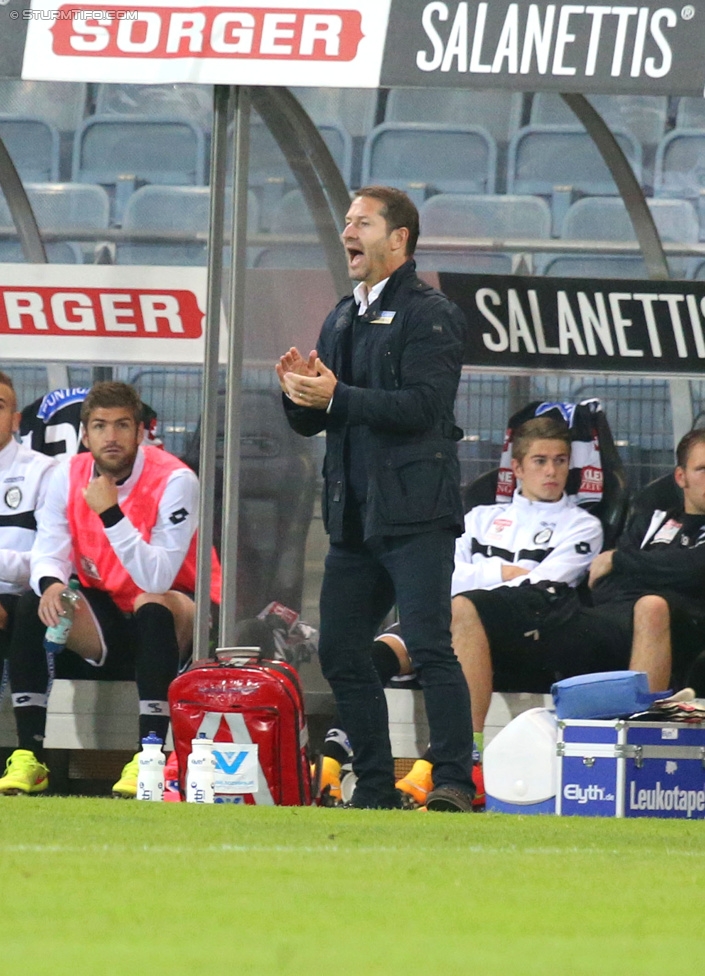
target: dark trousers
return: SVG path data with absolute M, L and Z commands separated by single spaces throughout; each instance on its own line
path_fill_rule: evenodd
M 370 645 L 380 624 L 395 602 L 399 613 L 401 632 L 423 689 L 429 726 L 434 786 L 453 786 L 471 793 L 472 729 L 469 694 L 462 671 L 452 649 L 450 634 L 450 588 L 454 559 L 454 533 L 450 529 L 379 539 L 356 548 L 332 545 L 327 556 L 320 601 L 320 629 L 319 652 L 323 673 L 332 687 L 339 713 L 354 753 L 353 767 L 358 779 L 355 796 L 355 805 L 396 805 L 393 758 L 389 739 L 387 707 L 383 689 L 370 657 Z

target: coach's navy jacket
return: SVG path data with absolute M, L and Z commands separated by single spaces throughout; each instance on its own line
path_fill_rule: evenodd
M 307 437 L 326 430 L 327 447 L 324 465 L 323 521 L 333 543 L 343 543 L 343 513 L 346 499 L 345 446 L 348 428 L 363 424 L 368 486 L 364 538 L 408 534 L 450 526 L 462 532 L 463 518 L 456 442 L 463 434 L 454 422 L 454 403 L 461 370 L 464 345 L 465 320 L 457 306 L 417 277 L 413 259 L 394 271 L 382 293 L 360 318 L 373 324 L 366 388 L 342 383 L 345 344 L 358 310 L 352 295 L 342 299 L 324 321 L 317 349 L 320 358 L 338 379 L 330 412 L 297 406 L 287 397 L 282 397 L 289 422 L 293 429 Z

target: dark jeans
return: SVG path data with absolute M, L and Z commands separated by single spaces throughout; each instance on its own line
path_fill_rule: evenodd
M 422 686 L 429 724 L 435 786 L 453 786 L 471 793 L 472 729 L 468 689 L 450 640 L 450 586 L 454 560 L 455 533 L 447 529 L 397 537 L 385 537 L 356 548 L 332 545 L 327 556 L 320 601 L 320 629 L 319 652 L 323 673 L 332 687 L 340 716 L 354 752 L 353 768 L 358 778 L 355 805 L 397 806 L 385 695 L 368 652 L 380 623 L 396 602 L 402 634 Z

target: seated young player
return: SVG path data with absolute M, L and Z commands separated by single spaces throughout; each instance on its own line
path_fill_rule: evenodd
M 456 545 L 455 569 L 452 582 L 452 630 L 454 647 L 469 685 L 477 751 L 481 754 L 484 722 L 491 698 L 494 669 L 510 673 L 518 687 L 529 688 L 538 681 L 550 686 L 555 669 L 546 670 L 546 662 L 534 653 L 539 627 L 555 625 L 575 598 L 573 589 L 587 574 L 592 558 L 600 551 L 603 535 L 599 520 L 579 507 L 564 491 L 569 469 L 571 440 L 566 424 L 547 416 L 526 421 L 514 434 L 512 468 L 519 484 L 511 503 L 476 507 L 466 516 L 464 533 Z M 423 805 L 432 784 L 432 757 L 427 753 L 396 785 L 406 805 Z M 475 765 L 476 805 L 484 803 L 480 763 Z M 492 654 L 474 603 L 475 598 L 488 622 L 492 641 Z M 399 674 L 411 669 L 403 653 L 398 653 Z M 329 782 L 325 758 L 322 785 Z M 333 796 L 337 785 L 333 777 L 330 791 Z M 393 677 L 388 671 L 383 680 Z M 336 738 L 343 742 L 344 732 Z
M 666 511 L 656 509 L 633 518 L 619 541 L 617 548 L 600 554 L 592 563 L 589 576 L 593 606 L 580 608 L 569 621 L 570 644 L 578 656 L 592 655 L 601 659 L 613 659 L 615 668 L 627 667 L 647 673 L 651 691 L 663 691 L 672 683 L 693 684 L 698 695 L 705 695 L 702 654 L 705 644 L 705 429 L 689 431 L 679 442 L 676 453 L 675 481 L 683 492 L 683 504 Z
M 53 460 L 18 443 L 13 436 L 18 430 L 20 414 L 17 410 L 16 395 L 11 377 L 0 371 L 0 675 L 3 671 L 13 627 L 15 608 L 21 594 L 29 589 L 30 567 L 30 552 L 36 533 L 36 517 L 43 504 L 49 473 L 55 464 Z
M 31 557 L 31 591 L 19 599 L 9 651 L 9 674 L 19 747 L 9 758 L 0 793 L 38 793 L 48 788 L 48 770 L 44 762 L 44 740 L 50 675 L 42 640 L 47 626 L 56 624 L 63 611 L 61 594 L 73 572 L 79 577 L 81 595 L 65 650 L 58 658 L 62 668 L 71 663 L 131 673 L 136 679 L 139 697 L 139 737 L 154 732 L 164 740 L 169 726 L 168 687 L 191 648 L 193 631 L 198 499 L 198 478 L 185 464 L 163 450 L 143 445 L 142 405 L 134 388 L 119 382 L 96 383 L 82 405 L 83 443 L 88 451 L 68 458 L 56 468 L 49 484 Z M 114 795 L 127 798 L 136 796 L 137 755 L 125 767 L 114 789 Z M 220 589 L 219 567 L 215 562 L 211 596 L 217 603 Z

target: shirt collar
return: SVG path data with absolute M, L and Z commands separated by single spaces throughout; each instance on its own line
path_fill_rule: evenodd
M 533 507 L 546 510 L 555 511 L 557 507 L 571 506 L 572 502 L 570 497 L 564 493 L 558 501 L 552 502 L 530 501 L 521 494 L 521 490 L 517 488 L 514 493 L 513 498 L 513 502 L 520 507 Z
M 353 296 L 355 301 L 359 307 L 357 312 L 361 315 L 367 311 L 368 307 L 372 305 L 380 295 L 389 280 L 389 276 L 383 280 L 377 283 L 369 290 L 364 282 L 360 282 L 353 291 Z

